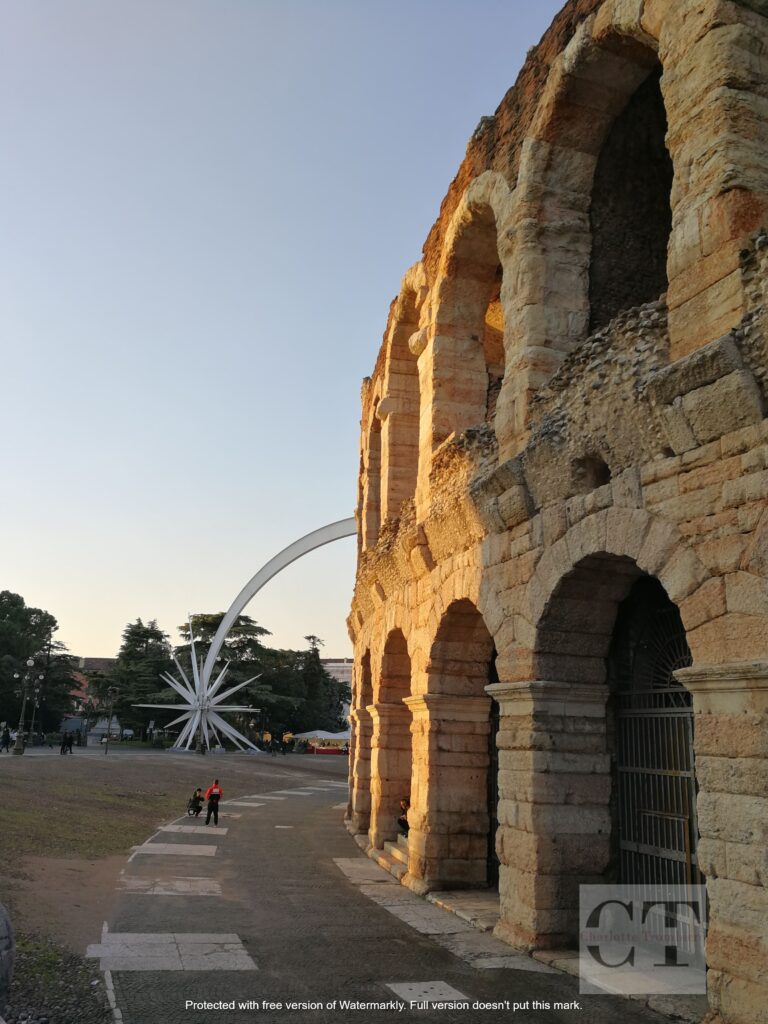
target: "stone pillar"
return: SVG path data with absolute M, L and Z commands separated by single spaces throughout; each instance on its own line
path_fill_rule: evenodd
M 578 932 L 578 900 L 580 883 L 600 883 L 611 853 L 610 764 L 606 748 L 606 712 L 607 686 L 543 681 L 495 683 L 485 689 L 500 704 L 499 751 L 499 829 L 496 843 L 500 862 L 500 917 L 495 934 L 521 949 L 555 948 L 576 944 Z
M 699 865 L 706 876 L 710 915 L 707 939 L 708 995 L 712 1008 L 727 1022 L 742 1024 L 764 1024 L 768 1019 L 768 813 L 768 662 L 748 662 L 697 666 L 674 673 L 693 695 L 695 764 L 698 784 L 697 812 L 700 837 L 698 848 Z
M 367 834 L 370 823 L 371 798 L 370 791 L 372 721 L 367 708 L 354 708 L 350 713 L 350 720 L 355 739 L 350 794 L 350 811 L 347 821 L 348 830 L 353 834 Z
M 409 798 L 411 785 L 411 757 L 410 710 L 403 704 L 392 704 L 382 703 L 369 706 L 368 711 L 372 721 L 371 762 L 371 778 L 370 782 L 371 806 L 369 836 L 370 846 L 381 850 L 385 841 L 396 839 L 398 832 L 397 819 L 400 813 L 399 804 L 403 797 Z
M 486 697 L 468 697 L 429 694 L 405 698 L 404 702 L 412 712 L 413 758 L 409 842 L 409 870 L 402 882 L 419 893 L 440 889 L 482 887 L 487 881 L 487 842 L 489 823 L 487 800 L 488 741 L 490 700 Z

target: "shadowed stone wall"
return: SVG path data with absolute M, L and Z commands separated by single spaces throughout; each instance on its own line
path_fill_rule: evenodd
M 693 665 L 678 674 L 691 697 L 699 859 L 709 893 L 708 995 L 714 1016 L 730 1024 L 765 1024 L 768 813 L 768 337 L 765 296 L 768 285 L 768 19 L 733 0 L 573 0 L 559 14 L 495 113 L 479 124 L 418 263 L 408 270 L 390 312 L 376 366 L 363 383 L 358 516 L 362 541 L 349 625 L 356 656 L 349 826 L 374 852 L 391 837 L 395 794 L 404 795 L 410 769 L 410 835 L 405 883 L 417 890 L 486 884 L 490 814 L 487 799 L 491 701 L 499 705 L 498 782 L 499 935 L 525 950 L 573 943 L 578 884 L 610 877 L 613 815 L 608 659 L 619 607 L 638 579 L 661 589 L 680 614 Z M 498 681 L 490 682 L 489 662 L 495 649 Z

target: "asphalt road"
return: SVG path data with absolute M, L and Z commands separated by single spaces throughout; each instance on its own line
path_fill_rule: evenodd
M 665 1019 L 635 1003 L 611 997 L 579 997 L 576 980 L 531 962 L 530 969 L 483 969 L 445 946 L 486 941 L 449 913 L 417 899 L 363 856 L 343 827 L 341 804 L 346 804 L 346 759 L 277 758 L 254 761 L 251 795 L 223 804 L 219 828 L 180 818 L 175 825 L 202 827 L 202 832 L 161 831 L 147 841 L 166 852 L 151 854 L 141 847 L 126 865 L 116 906 L 101 942 L 92 947 L 114 988 L 114 999 L 125 1024 L 186 1024 L 190 1022 L 316 1024 L 353 1021 L 362 1024 L 391 1024 L 394 1020 L 454 1022 L 588 1022 L 592 1024 L 648 1024 Z M 468 1005 L 425 1008 L 408 1004 L 425 1000 L 397 985 L 446 985 L 428 991 L 449 1004 L 466 1000 Z M 504 1008 L 482 1009 L 476 1003 L 495 1004 Z M 226 796 L 226 765 L 220 767 Z M 551 1007 L 534 1009 L 534 1000 Z M 358 1004 L 344 1009 L 343 1000 Z

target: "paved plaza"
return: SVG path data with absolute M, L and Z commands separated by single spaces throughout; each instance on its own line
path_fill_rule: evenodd
M 641 1004 L 608 997 L 580 998 L 576 979 L 515 951 L 451 912 L 412 894 L 361 852 L 342 824 L 347 799 L 346 762 L 305 758 L 253 759 L 253 785 L 246 794 L 223 802 L 219 827 L 184 818 L 166 822 L 129 852 L 117 885 L 116 907 L 86 952 L 103 970 L 116 1021 L 128 1024 L 180 1024 L 193 1021 L 251 1024 L 254 1020 L 311 1024 L 341 1021 L 382 1022 L 396 1019 L 449 1022 L 506 1021 L 514 1014 L 516 1021 L 585 1021 L 608 1024 L 620 1017 L 627 1024 L 662 1020 Z M 227 794 L 227 765 L 240 767 L 242 759 L 215 762 Z M 443 1009 L 427 1009 L 435 999 L 445 1004 Z

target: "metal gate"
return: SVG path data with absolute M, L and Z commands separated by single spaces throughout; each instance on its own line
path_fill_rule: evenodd
M 693 663 L 679 612 L 656 581 L 647 577 L 636 584 L 618 615 L 611 660 L 616 710 L 615 796 L 619 869 L 618 881 L 625 884 L 698 885 L 704 881 L 697 862 L 696 790 L 693 748 L 693 713 L 690 693 L 674 679 L 674 672 Z

